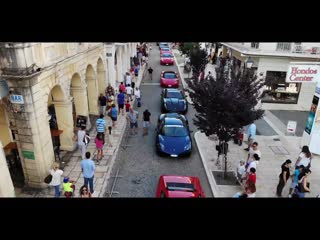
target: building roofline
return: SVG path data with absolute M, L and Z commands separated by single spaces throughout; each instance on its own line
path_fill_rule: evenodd
M 237 51 L 242 55 L 247 56 L 261 56 L 276 57 L 291 58 L 318 59 L 319 62 L 320 60 L 320 55 L 318 54 L 313 55 L 311 54 L 294 53 L 288 52 L 276 52 L 276 51 L 268 53 L 269 52 L 260 52 L 253 50 L 249 49 L 245 46 L 243 47 L 247 49 L 241 49 L 238 47 L 228 43 L 222 42 L 221 43 L 221 44 L 234 50 Z

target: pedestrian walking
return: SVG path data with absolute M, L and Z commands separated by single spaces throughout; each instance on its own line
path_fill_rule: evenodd
M 130 99 L 130 101 L 134 100 L 132 99 L 133 91 L 133 87 L 132 89 L 131 84 L 129 84 L 131 85 L 127 84 L 126 91 L 127 99 Z
M 126 72 L 126 79 L 125 84 L 126 86 L 130 85 L 131 87 L 132 79 L 132 78 L 129 72 Z
M 282 191 L 288 180 L 290 176 L 290 171 L 291 161 L 292 160 L 288 159 L 282 164 L 281 168 L 281 172 L 279 176 L 279 182 L 278 184 L 276 193 L 278 197 L 282 197 Z
M 150 118 L 151 114 L 148 110 L 147 108 L 143 113 L 143 136 L 148 135 L 148 130 L 150 126 Z
M 117 97 L 118 101 L 119 114 L 119 116 L 121 112 L 124 117 L 124 110 L 125 96 L 123 91 L 121 89 L 120 92 Z
M 137 87 L 136 86 L 135 92 L 136 93 L 134 93 L 137 100 L 137 107 L 141 107 L 141 92 L 139 88 Z
M 246 169 L 253 160 L 254 162 L 254 154 L 257 154 L 260 159 L 261 157 L 261 153 L 259 149 L 258 148 L 258 143 L 256 142 L 254 142 L 249 149 L 248 157 L 246 163 Z
M 249 169 L 249 175 L 247 176 L 246 185 L 247 186 L 249 186 L 250 182 L 254 184 L 256 184 L 256 168 L 252 167 Z
M 296 166 L 295 169 L 294 173 L 292 176 L 291 174 L 292 182 L 290 186 L 289 193 L 288 197 L 290 198 L 292 197 L 292 193 L 294 189 L 295 189 L 298 184 L 298 177 L 300 173 L 304 172 L 305 169 L 303 165 L 299 165 L 301 166 Z
M 106 122 L 104 118 L 104 115 L 102 114 L 101 113 L 99 117 L 96 121 L 96 128 L 97 134 L 101 134 L 102 135 L 103 143 L 104 145 L 105 141 L 105 134 L 106 126 Z
M 301 153 L 300 153 L 298 158 L 295 164 L 295 166 L 299 166 L 302 165 L 306 168 L 310 168 L 311 166 L 312 155 L 310 151 L 308 146 L 303 146 L 302 149 Z
M 130 108 L 129 113 L 127 115 L 127 119 L 130 124 L 130 133 L 131 135 L 139 133 L 138 132 L 138 112 L 133 110 L 134 109 Z M 135 127 L 135 130 L 132 129 Z
M 97 163 L 98 165 L 100 161 L 101 161 L 103 157 L 103 153 L 104 139 L 104 135 L 101 134 L 103 133 L 98 133 L 95 140 L 96 147 L 97 153 Z
M 114 103 L 114 95 L 108 93 L 107 98 L 107 111 L 109 111 Z
M 49 172 L 52 176 L 52 179 L 50 183 L 48 184 L 53 187 L 54 187 L 55 191 L 55 197 L 58 198 L 60 197 L 60 193 L 61 177 L 63 175 L 63 171 L 59 169 L 60 165 L 58 162 L 54 162 L 52 166 L 52 169 L 49 170 Z
M 139 67 L 136 65 L 134 69 L 134 73 L 136 77 L 138 77 L 139 71 Z
M 64 194 L 66 198 L 70 198 L 72 197 L 75 190 L 75 181 L 69 179 L 69 177 L 65 177 L 63 181 L 63 184 Z
M 113 125 L 113 127 L 116 127 L 117 122 L 118 112 L 114 103 L 109 111 L 109 116 L 111 117 Z
M 243 175 L 245 171 L 245 161 L 241 160 L 240 159 L 239 165 L 237 167 L 237 178 L 239 183 L 242 184 Z
M 105 91 L 106 95 L 110 94 L 108 95 L 114 95 L 115 94 L 115 90 L 114 89 L 111 85 L 110 83 L 109 83 Z
M 81 126 L 81 129 L 78 130 L 77 135 L 75 140 L 77 140 L 77 144 L 81 154 L 81 157 L 84 158 L 85 156 L 86 149 L 87 145 L 88 144 L 90 140 L 90 136 L 87 134 L 85 130 L 86 128 L 85 126 Z
M 88 190 L 88 187 L 85 185 L 83 185 L 80 189 L 79 194 L 81 199 L 82 198 L 91 198 L 91 194 Z
M 254 154 L 253 157 L 253 161 L 251 161 L 246 169 L 247 175 L 251 174 L 250 173 L 250 169 L 252 168 L 257 169 L 257 166 L 259 162 L 260 158 L 258 154 Z
M 298 179 L 298 184 L 295 189 L 294 196 L 299 198 L 303 198 L 305 197 L 305 193 L 309 193 L 311 192 L 310 187 L 310 183 L 308 181 L 308 177 L 311 173 L 311 170 L 307 168 L 299 174 Z
M 126 89 L 126 87 L 122 81 L 119 86 L 119 92 L 123 92 L 124 93 Z
M 254 141 L 256 134 L 256 126 L 253 121 L 248 127 L 247 131 L 248 139 L 248 148 L 244 149 L 247 151 L 249 151 L 250 146 L 251 146 Z
M 150 78 L 150 80 L 152 80 L 152 76 L 153 70 L 151 67 L 151 65 L 148 69 L 149 74 Z
M 104 97 L 103 93 L 101 93 L 98 99 L 98 104 L 100 107 L 100 114 L 105 114 L 106 110 L 107 100 L 105 96 Z
M 94 190 L 93 179 L 94 181 L 95 166 L 94 162 L 91 159 L 91 154 L 90 152 L 86 152 L 85 157 L 86 158 L 81 161 L 81 167 L 84 179 L 84 185 L 88 187 L 88 183 L 89 185 L 91 194 L 93 194 Z
M 128 113 L 130 109 L 131 105 L 129 101 L 128 99 L 125 105 L 126 113 Z

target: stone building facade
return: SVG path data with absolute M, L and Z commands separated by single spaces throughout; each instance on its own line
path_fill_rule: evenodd
M 16 152 L 16 159 L 12 162 L 18 164 L 20 162 L 25 184 L 34 187 L 42 187 L 44 178 L 47 174 L 55 158 L 52 134 L 49 123 L 51 117 L 48 113 L 48 108 L 54 109 L 57 126 L 60 132 L 60 150 L 73 151 L 76 147 L 73 137 L 76 129 L 75 122 L 76 116 L 85 116 L 88 122 L 87 126 L 91 126 L 89 115 L 97 115 L 99 111 L 97 100 L 99 93 L 103 93 L 109 82 L 115 89 L 123 81 L 125 72 L 130 69 L 132 58 L 136 56 L 137 43 L 0 43 L 0 78 L 5 80 L 10 88 L 10 95 L 22 96 L 23 104 L 13 105 L 5 98 L 0 105 L 0 140 L 3 146 L 0 150 L 0 175 L 8 176 L 5 161 L 10 162 L 3 157 L 14 148 Z M 0 196 L 12 196 L 12 185 L 10 177 L 5 183 L 1 178 L 0 187 Z

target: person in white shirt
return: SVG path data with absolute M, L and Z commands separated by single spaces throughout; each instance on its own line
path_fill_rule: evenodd
M 131 100 L 129 101 L 134 101 L 132 100 L 133 88 L 130 86 L 132 85 L 127 84 L 126 91 L 127 98 Z
M 258 162 L 260 159 L 259 155 L 258 154 L 254 154 L 253 157 L 254 160 L 250 162 L 246 170 L 248 176 L 250 173 L 250 169 L 252 168 L 257 169 Z
M 63 171 L 59 169 L 59 165 L 60 166 L 58 162 L 55 162 L 52 167 L 53 168 L 49 170 L 49 172 L 52 176 L 52 179 L 49 185 L 54 187 L 55 189 L 55 197 L 58 198 L 60 197 L 60 193 L 61 177 L 63 175 Z
M 310 168 L 311 167 L 311 163 L 312 155 L 308 147 L 309 146 L 303 146 L 302 149 L 301 153 L 300 153 L 298 158 L 295 164 L 295 166 L 299 166 L 302 165 L 306 168 Z
M 80 131 L 79 129 L 77 135 L 76 139 L 78 144 L 78 147 L 81 153 L 82 159 L 86 158 L 85 157 L 86 148 L 88 143 L 90 139 L 90 138 L 86 133 L 85 129 L 87 129 L 83 126 L 82 126 Z
M 259 149 L 258 148 L 258 143 L 256 142 L 254 142 L 249 149 L 248 158 L 247 157 L 246 167 L 246 169 L 253 160 L 254 162 L 254 154 L 256 154 L 260 157 L 258 158 L 261 158 L 261 153 Z
M 125 84 L 128 85 L 128 84 L 131 85 L 132 83 L 132 78 L 130 74 L 130 73 L 127 72 L 126 75 L 126 80 Z
M 136 87 L 134 92 L 135 98 L 136 96 L 138 106 L 141 105 L 141 92 L 139 88 L 137 87 Z
M 245 171 L 245 161 L 241 160 L 239 163 L 239 164 L 237 168 L 237 177 L 239 182 L 242 183 L 243 174 Z

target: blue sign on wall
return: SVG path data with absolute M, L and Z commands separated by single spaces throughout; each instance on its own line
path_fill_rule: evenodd
M 10 99 L 11 103 L 16 104 L 24 104 L 23 96 L 21 95 L 10 95 Z

